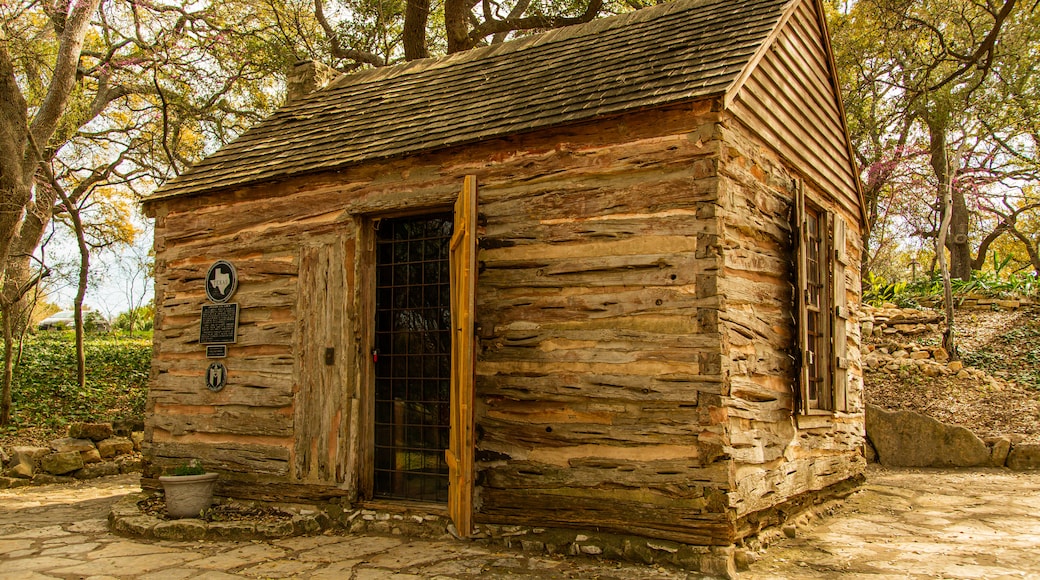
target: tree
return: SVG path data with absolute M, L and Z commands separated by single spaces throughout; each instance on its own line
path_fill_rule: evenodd
M 647 0 L 568 0 L 557 2 L 518 0 L 499 2 L 492 0 L 446 0 L 442 3 L 423 0 L 343 0 L 334 4 L 319 0 L 314 0 L 314 15 L 328 43 L 331 60 L 326 62 L 345 72 L 363 66 L 379 67 L 401 60 L 414 60 L 440 54 L 450 54 L 463 51 L 482 45 L 500 43 L 514 36 L 590 21 L 598 16 L 641 8 L 656 2 Z M 338 25 L 329 17 L 329 13 L 344 16 Z
M 45 272 L 31 259 L 55 213 L 70 219 L 74 209 L 103 202 L 95 192 L 116 188 L 134 194 L 144 193 L 233 137 L 280 103 L 276 72 L 286 71 L 297 55 L 301 41 L 256 14 L 289 13 L 282 3 L 266 5 L 268 10 L 252 10 L 252 4 L 235 0 L 218 3 L 182 3 L 166 0 L 17 0 L 0 4 L 0 194 L 0 306 L 5 326 L 4 397 L 0 406 L 0 425 L 9 421 L 12 366 L 11 338 L 25 319 L 24 297 Z M 58 201 L 62 191 L 69 199 Z
M 941 220 L 949 210 L 951 233 L 947 240 L 952 276 L 968 279 L 974 266 L 984 262 L 986 246 L 981 244 L 1001 222 L 980 216 L 989 198 L 1010 190 L 1020 190 L 1021 180 L 1037 180 L 1036 138 L 1040 85 L 1033 64 L 1040 55 L 1040 23 L 1036 10 L 1013 0 L 962 3 L 951 0 L 862 0 L 842 9 L 835 2 L 830 13 L 837 61 L 845 93 L 850 130 L 864 178 L 871 233 L 888 230 L 880 221 L 884 209 L 906 186 L 906 177 L 916 175 L 931 186 L 930 203 L 913 206 L 928 222 L 917 221 L 912 234 L 935 241 Z M 947 211 L 941 202 L 947 187 L 952 187 L 951 207 Z M 871 238 L 869 248 L 877 251 L 880 240 Z

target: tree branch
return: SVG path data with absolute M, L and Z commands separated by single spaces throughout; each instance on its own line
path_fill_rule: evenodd
M 323 0 L 314 0 L 315 11 L 315 15 L 321 27 L 324 31 L 330 42 L 332 56 L 342 59 L 354 60 L 363 63 L 369 64 L 376 67 L 382 67 L 386 65 L 386 61 L 380 56 L 370 52 L 353 49 L 348 49 L 343 47 L 340 42 L 338 36 L 324 15 L 323 4 Z

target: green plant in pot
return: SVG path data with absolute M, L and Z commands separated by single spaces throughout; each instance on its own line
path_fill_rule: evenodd
M 199 460 L 194 459 L 171 470 L 169 475 L 160 476 L 159 480 L 164 489 L 167 512 L 171 518 L 184 518 L 199 517 L 203 511 L 212 504 L 214 490 L 219 474 L 205 471 Z

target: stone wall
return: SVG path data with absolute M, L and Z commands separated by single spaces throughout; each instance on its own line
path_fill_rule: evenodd
M 102 423 L 74 423 L 69 426 L 67 437 L 51 440 L 46 447 L 26 445 L 0 449 L 0 465 L 2 472 L 0 479 L 0 489 L 36 484 L 65 483 L 80 480 L 131 472 L 140 471 L 140 446 L 143 436 L 141 432 L 132 432 L 116 435 L 112 424 Z

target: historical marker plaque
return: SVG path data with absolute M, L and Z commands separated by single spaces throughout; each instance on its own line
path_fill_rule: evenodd
M 225 387 L 227 380 L 227 370 L 224 364 L 219 362 L 214 362 L 209 365 L 206 374 L 206 380 L 207 388 L 214 392 L 219 392 Z
M 215 304 L 203 305 L 200 328 L 200 344 L 210 344 L 236 343 L 239 308 L 237 303 L 227 303 L 225 304 Z
M 227 357 L 228 348 L 226 344 L 212 344 L 206 346 L 206 354 L 207 358 L 223 358 Z
M 205 289 L 207 297 L 212 301 L 216 303 L 225 303 L 237 289 L 238 282 L 237 271 L 231 263 L 225 260 L 217 260 L 209 269 L 205 281 Z

